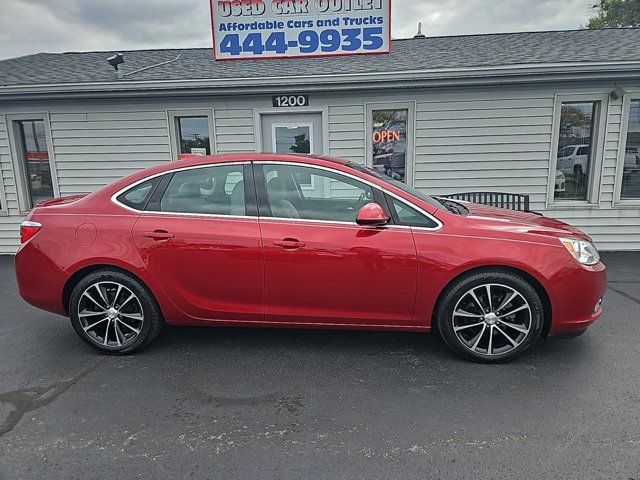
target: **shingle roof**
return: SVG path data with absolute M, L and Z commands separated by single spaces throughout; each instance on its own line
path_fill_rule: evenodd
M 126 62 L 121 71 L 125 73 L 174 59 L 182 52 L 180 59 L 172 63 L 145 70 L 117 80 L 106 59 L 114 51 L 52 54 L 44 53 L 0 61 L 0 85 L 24 85 L 161 80 L 218 79 L 386 72 L 395 72 L 449 68 L 464 68 L 552 63 L 586 63 L 620 61 L 640 61 L 640 28 L 628 29 L 584 30 L 471 35 L 393 40 L 391 54 L 314 58 L 214 62 L 210 48 L 123 51 Z

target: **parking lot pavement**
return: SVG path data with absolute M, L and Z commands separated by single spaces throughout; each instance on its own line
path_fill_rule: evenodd
M 169 329 L 143 353 L 126 357 L 102 357 L 76 338 L 68 320 L 29 307 L 18 296 L 10 257 L 0 259 L 0 479 L 253 478 L 353 479 L 358 478 L 485 478 L 640 479 L 640 253 L 605 254 L 610 279 L 605 316 L 581 338 L 541 342 L 514 363 L 491 366 L 474 364 L 452 358 L 435 335 L 417 333 L 199 328 Z

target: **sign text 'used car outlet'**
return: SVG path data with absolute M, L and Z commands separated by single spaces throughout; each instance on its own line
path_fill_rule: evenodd
M 390 0 L 211 0 L 211 9 L 214 44 L 214 55 L 216 60 L 285 57 L 323 56 L 372 53 L 388 53 L 390 48 Z

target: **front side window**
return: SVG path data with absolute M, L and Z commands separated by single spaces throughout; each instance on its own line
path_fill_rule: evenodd
M 437 227 L 437 223 L 414 208 L 395 198 L 387 195 L 387 201 L 391 207 L 395 222 L 400 225 L 402 225 L 429 228 L 433 228 Z
M 20 153 L 20 161 L 24 177 L 26 189 L 26 195 L 30 208 L 40 202 L 54 198 L 54 189 L 44 121 L 40 120 L 21 120 L 15 122 Z
M 413 196 L 427 203 L 432 206 L 442 210 L 448 210 L 445 206 L 436 199 L 406 184 L 396 180 L 371 168 L 359 164 L 354 162 L 348 162 L 347 166 L 358 172 L 371 176 L 388 184 L 392 185 Z
M 160 202 L 160 211 L 165 212 L 242 216 L 246 215 L 245 193 L 244 186 L 243 165 L 221 165 L 175 172 Z
M 209 124 L 209 117 L 205 116 L 198 116 L 186 117 L 176 117 L 176 129 L 179 145 L 179 154 L 186 154 L 211 155 L 211 144 Z
M 561 171 L 565 178 L 565 189 L 556 188 L 554 195 L 555 200 L 574 200 L 583 201 L 587 200 L 588 190 L 592 164 L 592 155 L 595 138 L 595 124 L 599 102 L 595 101 L 578 101 L 574 102 L 562 102 L 561 109 L 558 142 L 558 152 L 556 162 L 556 171 Z
M 622 181 L 621 199 L 640 199 L 640 99 L 635 99 L 630 102 L 630 106 L 624 157 Z
M 274 165 L 264 164 L 263 168 L 267 195 L 272 217 L 282 218 L 348 222 L 355 222 L 358 210 L 366 204 L 374 201 L 373 189 L 369 186 L 352 178 L 332 172 L 320 169 L 295 165 Z M 313 188 L 302 188 L 313 184 Z
M 409 109 L 372 109 L 372 130 L 371 134 L 372 150 L 372 164 L 374 169 L 398 181 L 406 182 L 407 152 L 407 130 Z

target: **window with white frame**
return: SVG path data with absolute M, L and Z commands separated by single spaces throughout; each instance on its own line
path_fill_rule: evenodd
M 368 165 L 380 172 L 386 174 L 392 178 L 409 184 L 413 183 L 412 173 L 413 167 L 413 124 L 414 106 L 412 102 L 407 103 L 369 104 L 367 108 L 368 138 L 367 142 L 368 156 Z
M 288 154 L 292 153 L 305 154 L 309 154 L 313 153 L 312 148 L 314 144 L 313 133 L 313 123 L 297 123 L 295 124 L 272 124 L 272 143 L 276 153 Z M 306 190 L 314 190 L 315 186 L 313 182 L 313 178 L 310 174 L 301 179 L 302 188 Z
M 557 97 L 554 124 L 554 146 L 552 162 L 550 170 L 553 175 L 550 182 L 553 201 L 548 203 L 566 204 L 568 202 L 578 202 L 597 203 L 599 188 L 599 180 L 602 164 L 600 149 L 603 143 L 604 125 L 606 118 L 605 104 L 606 98 L 600 95 L 591 96 Z
M 624 149 L 622 165 L 622 175 L 620 195 L 620 200 L 640 200 L 640 98 L 630 99 L 626 125 L 626 137 L 623 141 Z
M 174 160 L 179 159 L 181 155 L 187 154 L 206 155 L 211 155 L 214 151 L 213 113 L 209 110 L 186 110 L 182 111 L 172 111 L 168 112 L 169 118 L 169 125 L 172 149 L 172 155 Z
M 30 115 L 24 116 L 8 115 L 7 119 L 9 127 L 10 141 L 19 203 L 21 211 L 27 212 L 38 203 L 59 196 L 53 163 L 50 131 L 49 133 L 48 115 Z

